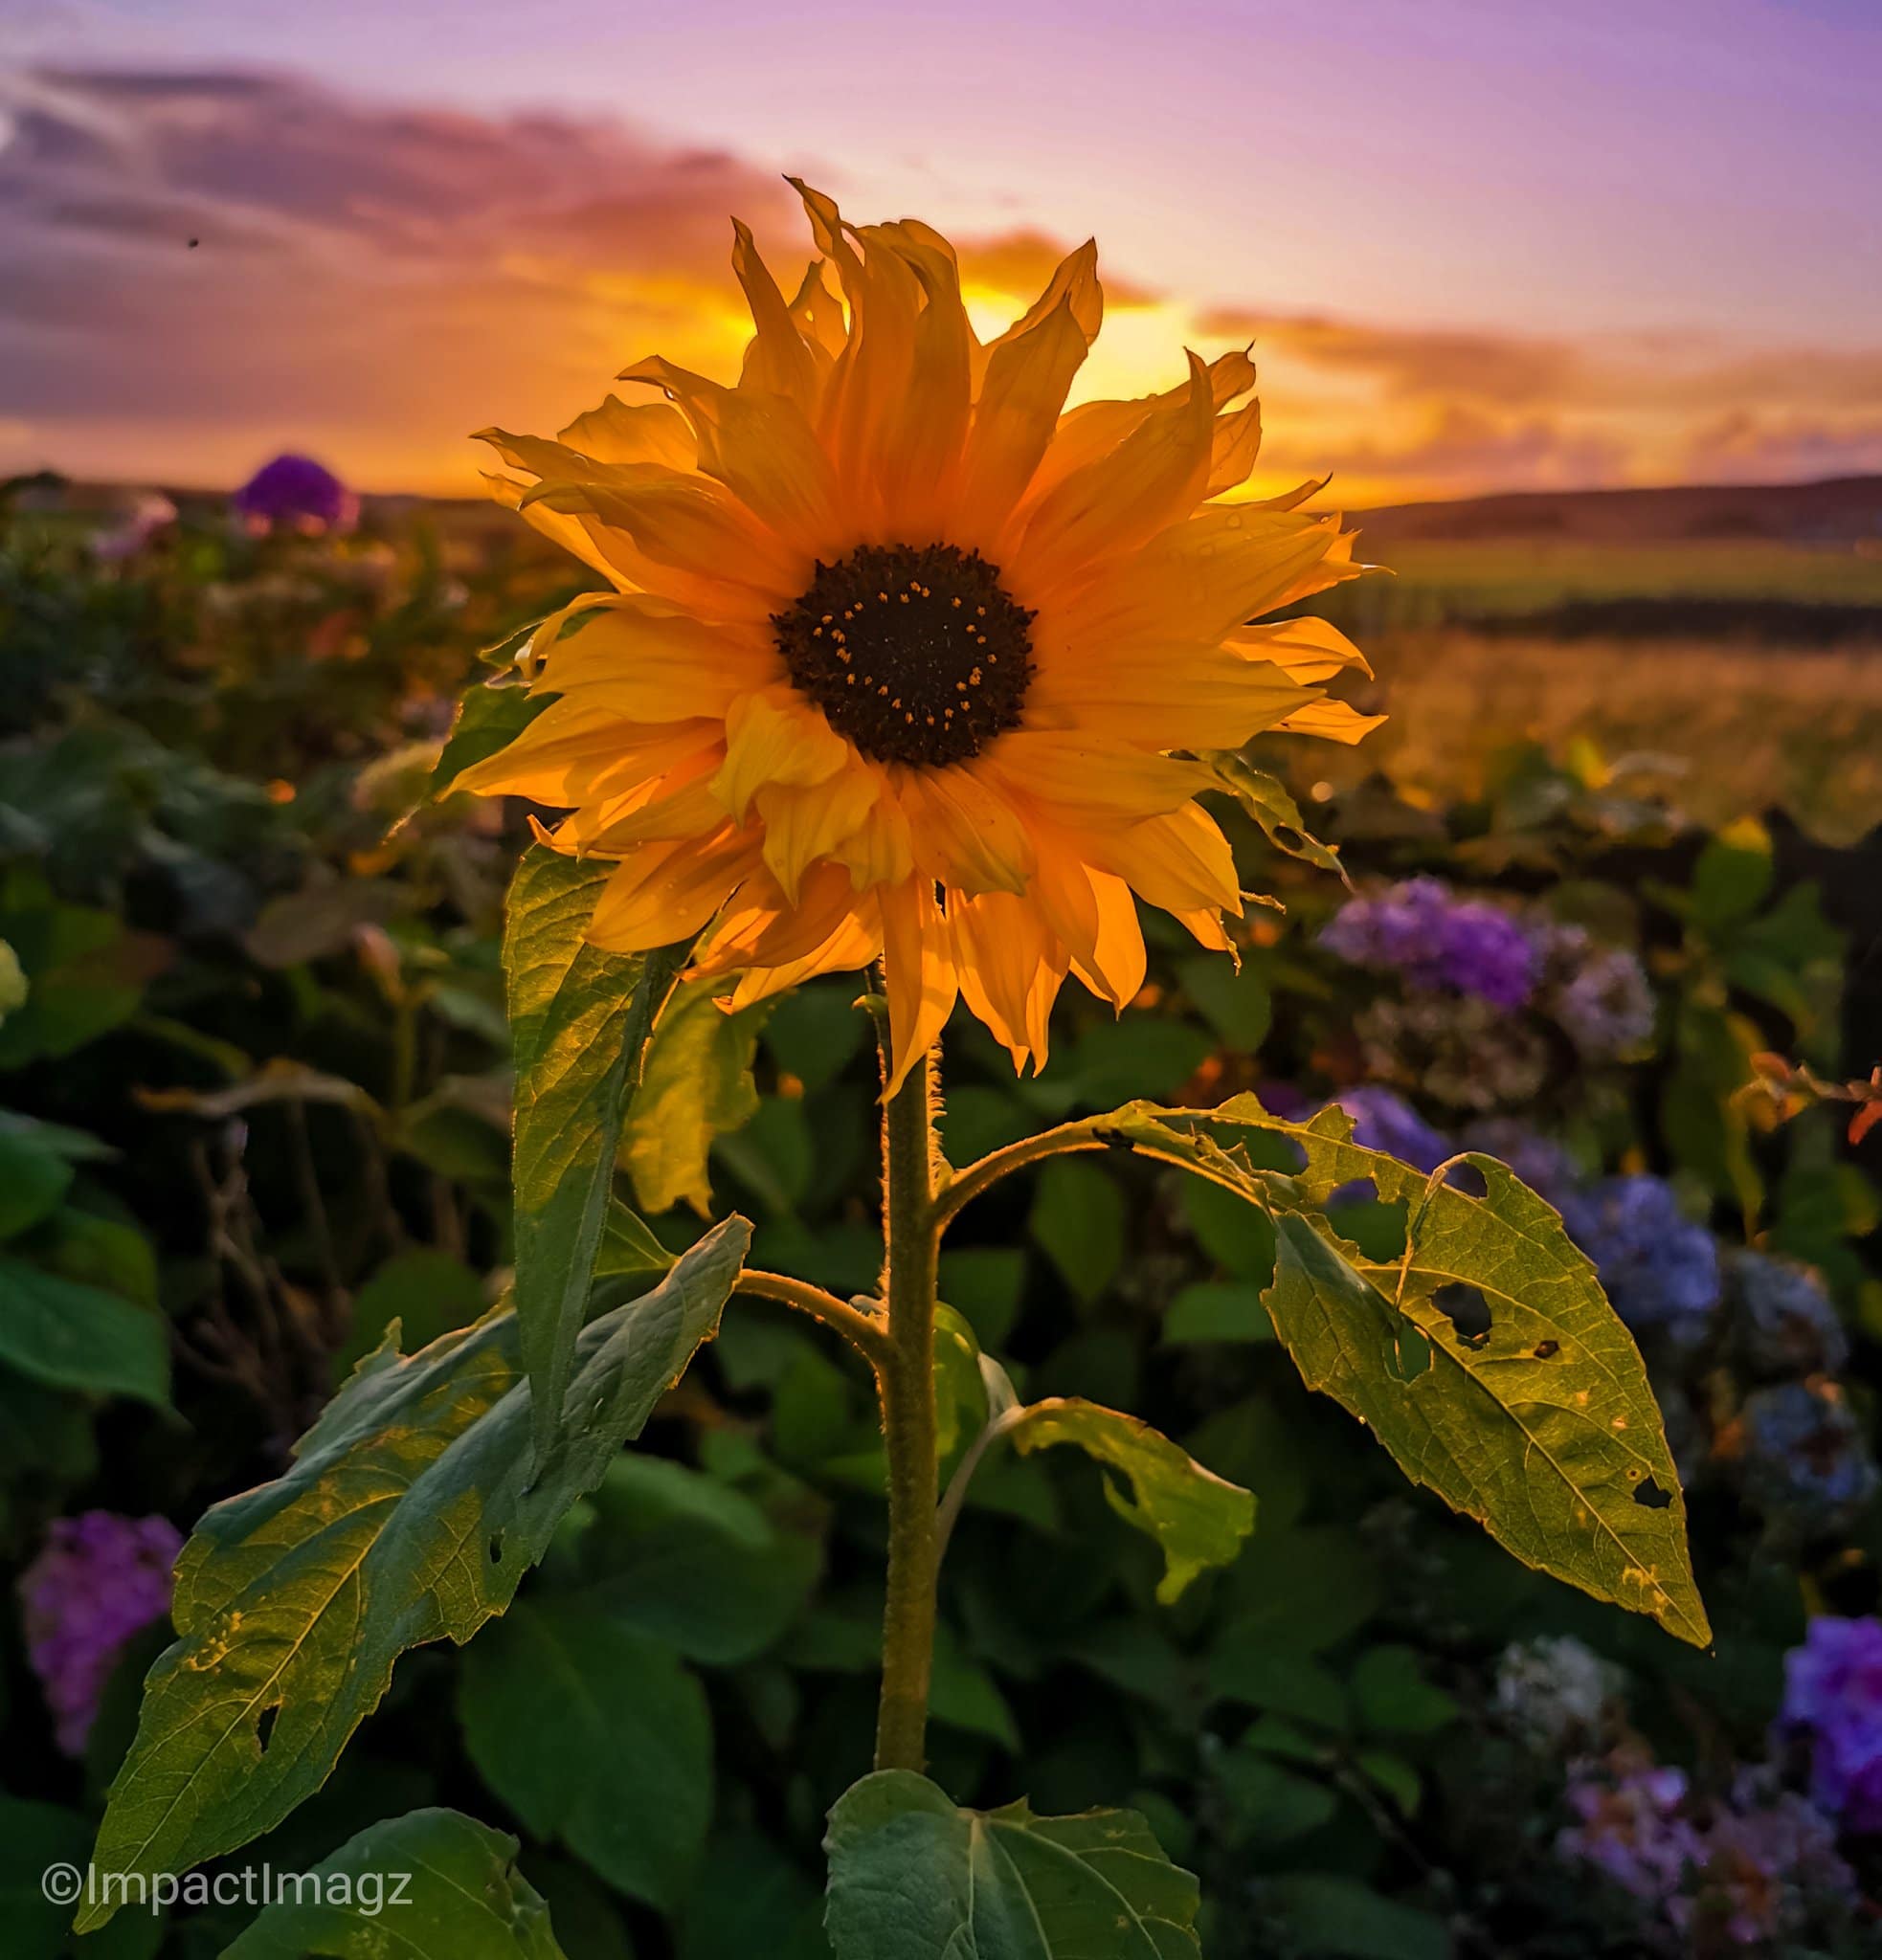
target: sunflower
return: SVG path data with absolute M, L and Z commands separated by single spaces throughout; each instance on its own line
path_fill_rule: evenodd
M 796 182 L 819 255 L 790 302 L 737 222 L 732 262 L 756 325 L 735 388 L 652 357 L 620 376 L 656 391 L 632 407 L 612 396 L 551 440 L 483 431 L 509 472 L 490 478 L 495 494 L 609 581 L 542 626 L 522 655 L 530 689 L 553 698 L 510 746 L 459 779 L 465 790 L 521 795 L 569 813 L 544 836 L 562 851 L 615 862 L 589 928 L 595 946 L 633 952 L 700 935 L 692 971 L 727 978 L 736 1007 L 825 973 L 885 961 L 895 1087 L 962 998 L 1021 1066 L 1044 1063 L 1049 1013 L 1066 973 L 1119 1009 L 1140 990 L 1146 962 L 1135 899 L 1173 913 L 1205 947 L 1231 949 L 1223 919 L 1243 907 L 1229 843 L 1195 796 L 1218 780 L 1204 757 L 1273 727 L 1352 740 L 1369 724 L 1315 685 L 1362 657 L 1323 621 L 1244 622 L 1359 571 L 1337 517 L 1302 512 L 1317 482 L 1267 502 L 1219 501 L 1249 475 L 1262 429 L 1248 354 L 1188 360 L 1188 379 L 1167 393 L 1063 408 L 1103 314 L 1093 244 L 1067 256 L 1034 306 L 988 345 L 969 326 L 953 248 L 919 220 L 854 228 L 829 198 Z

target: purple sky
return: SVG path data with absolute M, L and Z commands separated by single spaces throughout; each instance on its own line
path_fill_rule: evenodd
M 1109 384 L 1159 385 L 1180 370 L 1180 341 L 1258 331 L 1279 473 L 1320 460 L 1381 495 L 1507 483 L 1812 474 L 1882 465 L 1882 4 L 1672 0 L 1235 6 L 1192 0 L 776 6 L 775 0 L 566 0 L 550 9 L 482 0 L 328 0 L 317 10 L 222 0 L 17 0 L 0 30 L 0 66 L 280 77 L 269 112 L 182 95 L 1 94 L 0 271 L 23 275 L 11 300 L 0 279 L 0 463 L 39 457 L 136 470 L 175 453 L 174 477 L 236 469 L 244 442 L 293 434 L 366 478 L 445 479 L 467 463 L 456 438 L 500 398 L 572 412 L 635 353 L 716 345 L 723 281 L 694 189 L 737 196 L 780 257 L 804 248 L 766 184 L 784 167 L 812 173 L 861 218 L 914 211 L 967 239 L 1097 234 L 1109 272 L 1158 299 L 1123 314 Z M 381 364 L 440 369 L 395 427 L 303 375 L 304 399 L 271 399 L 265 349 L 245 344 L 258 374 L 219 395 L 188 348 L 233 308 L 302 358 L 330 302 L 338 374 L 354 359 L 360 305 L 382 309 Z M 145 281 L 166 200 L 190 221 L 243 234 L 250 256 Z M 270 239 L 321 292 L 306 322 L 275 321 L 257 255 Z M 543 303 L 525 345 L 506 350 L 487 315 L 520 276 Z M 531 199 L 541 213 L 607 203 L 616 222 L 581 224 L 533 266 Z M 82 317 L 102 380 L 87 400 L 76 353 L 48 342 Z M 459 112 L 462 142 L 398 132 L 411 108 Z M 116 175 L 76 153 L 94 119 L 108 122 Z M 565 402 L 591 341 L 620 355 Z M 127 342 L 177 353 L 173 388 Z M 582 315 L 558 338 L 550 285 Z M 649 242 L 674 255 L 664 301 Z M 286 102 L 298 134 L 270 151 Z M 514 118 L 544 111 L 563 139 Z M 115 263 L 99 212 L 117 212 Z M 403 167 L 370 167 L 390 145 Z

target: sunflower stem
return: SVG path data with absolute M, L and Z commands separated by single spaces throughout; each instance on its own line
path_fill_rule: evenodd
M 937 1147 L 934 1127 L 935 1055 L 921 1056 L 883 1110 L 885 1293 L 887 1309 L 886 1340 L 874 1357 L 881 1398 L 887 1467 L 888 1546 L 883 1670 L 875 1760 L 876 1769 L 923 1769 L 937 1597 L 937 1441 L 933 1373 L 933 1342 L 939 1231 L 935 1203 Z M 885 1039 L 884 1071 L 891 1066 Z

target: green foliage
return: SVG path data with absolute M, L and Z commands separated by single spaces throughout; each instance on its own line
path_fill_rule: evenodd
M 205 1516 L 178 1564 L 173 1617 L 180 1637 L 152 1670 L 136 1740 L 114 1787 L 94 1860 L 101 1872 L 172 1871 L 253 1839 L 321 1785 L 354 1729 L 384 1694 L 400 1652 L 443 1637 L 461 1644 L 509 1602 L 524 1572 L 542 1556 L 569 1505 L 598 1482 L 621 1443 L 639 1433 L 661 1393 L 712 1331 L 741 1265 L 749 1229 L 732 1219 L 712 1232 L 648 1294 L 592 1322 L 578 1340 L 571 1393 L 578 1415 L 533 1464 L 528 1449 L 530 1387 L 523 1374 L 516 1315 L 503 1312 L 404 1361 L 388 1346 L 370 1355 L 303 1439 L 293 1468 L 278 1481 L 216 1506 Z M 109 1916 L 92 1905 L 86 1925 Z
M 683 1201 L 703 1217 L 710 1214 L 707 1156 L 715 1140 L 748 1123 L 760 1106 L 751 1072 L 759 1034 L 771 1010 L 767 1002 L 728 1014 L 714 999 L 726 991 L 723 981 L 698 980 L 678 986 L 653 1035 L 622 1139 L 622 1156 L 642 1211 L 658 1214 Z
M 698 1681 L 661 1640 L 638 1631 L 594 1603 L 553 1594 L 521 1600 L 468 1651 L 459 1687 L 459 1713 L 470 1756 L 486 1782 L 535 1837 L 565 1843 L 619 1891 L 671 1909 L 683 1898 L 704 1849 L 711 1807 L 712 1736 L 706 1697 Z
M 539 1452 L 548 1448 L 559 1419 L 594 1264 L 607 1221 L 625 1100 L 639 1080 L 648 1040 L 687 949 L 679 947 L 649 955 L 616 956 L 586 945 L 584 933 L 608 875 L 607 869 L 537 847 L 523 858 L 509 891 L 504 947 L 516 1076 L 513 1178 L 517 1256 L 516 1296 L 526 1364 L 535 1393 L 534 1436 Z
M 544 1901 L 516 1869 L 517 1840 L 450 1810 L 421 1810 L 360 1833 L 305 1876 L 320 1882 L 303 1888 L 319 1896 L 271 1903 L 224 1953 L 224 1960 L 376 1960 L 392 1949 L 414 1960 L 563 1960 Z
M 1194 1928 L 1199 1901 L 1195 1879 L 1170 1863 L 1142 1817 L 1127 1811 L 1096 1811 L 1065 1817 L 1037 1817 L 1023 1801 L 988 1814 L 957 1809 L 935 1784 L 909 1771 L 883 1771 L 855 1784 L 832 1810 L 827 1843 L 832 1867 L 826 1923 L 837 1960 L 952 1960 L 969 1952 L 987 1960 L 1078 1960 L 1101 1954 L 1123 1960 L 1176 1960 L 1200 1953 Z
M 1156 1591 L 1159 1601 L 1174 1605 L 1202 1569 L 1233 1562 L 1255 1525 L 1255 1502 L 1249 1493 L 1206 1470 L 1174 1443 L 1138 1418 L 1076 1398 L 1052 1398 L 1015 1412 L 1007 1430 L 1021 1454 L 1068 1443 L 1124 1475 L 1131 1487 L 1128 1497 L 1108 1478 L 1106 1495 L 1118 1515 L 1158 1540 L 1167 1568 Z
M 1487 1186 L 1481 1199 L 1351 1143 L 1352 1121 L 1335 1107 L 1306 1125 L 1274 1119 L 1250 1096 L 1199 1115 L 1133 1106 L 1103 1120 L 1104 1130 L 1206 1177 L 1275 1214 L 1276 1278 L 1264 1298 L 1276 1330 L 1311 1387 L 1324 1390 L 1372 1428 L 1406 1473 L 1473 1518 L 1527 1564 L 1650 1617 L 1697 1646 L 1712 1635 L 1692 1571 L 1678 1480 L 1639 1351 L 1555 1213 L 1495 1161 L 1474 1153 L 1467 1160 Z M 1321 1210 L 1338 1188 L 1364 1180 L 1407 1214 L 1404 1258 L 1379 1265 L 1341 1239 Z M 1235 1140 L 1247 1131 L 1287 1138 L 1305 1158 L 1296 1177 L 1252 1167 Z

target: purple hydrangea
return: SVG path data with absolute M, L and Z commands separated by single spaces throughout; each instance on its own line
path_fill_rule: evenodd
M 1813 1797 L 1818 1807 L 1855 1833 L 1882 1832 L 1882 1622 L 1873 1617 L 1845 1618 L 1824 1615 L 1811 1620 L 1804 1644 L 1785 1656 L 1785 1691 L 1780 1721 L 1780 1731 L 1804 1744 L 1808 1749 Z
M 54 1523 L 46 1544 L 19 1582 L 29 1658 L 55 1719 L 57 1746 L 70 1756 L 82 1754 L 102 1690 L 126 1641 L 168 1612 L 174 1564 L 184 1540 L 161 1515 L 135 1519 L 99 1509 Z
M 1655 997 L 1636 956 L 1623 948 L 1589 948 L 1550 1000 L 1551 1011 L 1580 1055 L 1594 1060 L 1620 1057 L 1644 1046 L 1653 1034 L 1656 1015 Z
M 1378 895 L 1350 900 L 1321 932 L 1321 944 L 1341 958 L 1362 967 L 1399 970 L 1409 986 L 1422 989 L 1446 988 L 1477 995 L 1503 1009 L 1519 1008 L 1529 1000 L 1541 970 L 1539 950 L 1521 924 L 1491 904 L 1458 897 L 1448 885 L 1436 878 L 1421 877 L 1400 883 Z
M 1878 1476 L 1861 1426 L 1837 1385 L 1821 1379 L 1792 1381 L 1754 1391 L 1742 1404 L 1739 1445 L 1747 1493 L 1774 1520 L 1789 1520 L 1805 1530 L 1826 1529 L 1843 1521 L 1874 1494 Z
M 1682 1772 L 1636 1753 L 1618 1753 L 1604 1765 L 1580 1767 L 1565 1794 L 1577 1821 L 1557 1836 L 1557 1856 L 1599 1870 L 1639 1903 L 1666 1945 L 1713 1952 L 1720 1947 L 1765 1948 L 1774 1940 L 1804 1935 L 1826 1919 L 1843 1920 L 1855 1896 L 1854 1875 L 1836 1852 L 1834 1829 L 1823 1815 L 1798 1795 L 1782 1791 L 1768 1771 L 1742 1770 L 1721 1800 L 1694 1802 Z
M 1724 1297 L 1735 1359 L 1745 1374 L 1759 1379 L 1839 1372 L 1848 1360 L 1848 1338 L 1834 1305 L 1816 1280 L 1804 1269 L 1748 1250 L 1726 1255 Z
M 1381 1151 L 1428 1173 L 1455 1153 L 1452 1143 L 1422 1119 L 1406 1102 L 1390 1089 L 1375 1084 L 1362 1084 L 1342 1090 L 1331 1101 L 1354 1119 L 1353 1141 L 1362 1147 Z
M 1557 1854 L 1569 1861 L 1592 1865 L 1636 1899 L 1665 1910 L 1687 1889 L 1689 1875 L 1703 1858 L 1703 1839 L 1686 1815 L 1687 1779 L 1679 1769 L 1634 1761 L 1610 1770 L 1582 1771 L 1570 1782 L 1565 1798 L 1577 1822 L 1557 1834 Z
M 1708 1830 L 1698 1914 L 1737 1948 L 1767 1948 L 1772 1941 L 1805 1932 L 1813 1901 L 1841 1906 L 1854 1900 L 1855 1876 L 1837 1851 L 1835 1828 L 1823 1814 L 1798 1794 L 1781 1790 L 1768 1772 L 1747 1769 L 1736 1777 L 1727 1802 L 1718 1809 Z
M 1621 1317 L 1638 1334 L 1660 1332 L 1681 1347 L 1703 1340 L 1721 1294 L 1717 1249 L 1710 1233 L 1682 1216 L 1670 1186 L 1648 1174 L 1605 1178 L 1582 1192 L 1565 1195 L 1561 1210 L 1568 1235 L 1594 1262 L 1606 1294 Z
M 232 498 L 232 509 L 249 529 L 263 534 L 279 529 L 319 532 L 349 529 L 358 515 L 358 500 L 325 466 L 303 455 L 282 454 L 262 466 Z

